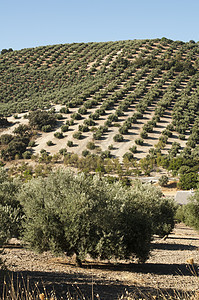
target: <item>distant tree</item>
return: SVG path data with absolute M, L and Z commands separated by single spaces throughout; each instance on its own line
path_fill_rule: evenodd
M 29 122 L 30 126 L 35 128 L 41 130 L 43 126 L 51 126 L 51 128 L 55 126 L 56 122 L 56 118 L 55 115 L 49 112 L 45 111 L 38 110 L 30 113 L 28 117 L 29 118 Z
M 11 123 L 5 118 L 0 116 L 0 128 L 4 128 L 9 126 Z
M 122 142 L 124 139 L 122 134 L 116 134 L 113 138 L 114 141 L 117 142 Z
M 159 182 L 159 185 L 163 187 L 167 185 L 168 181 L 168 176 L 166 175 L 162 175 L 159 179 L 158 184 Z

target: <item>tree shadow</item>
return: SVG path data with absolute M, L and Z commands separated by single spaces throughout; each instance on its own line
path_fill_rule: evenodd
M 87 263 L 82 266 L 84 268 L 88 268 L 89 265 L 92 269 L 97 269 L 104 270 L 125 272 L 127 271 L 131 273 L 138 273 L 149 274 L 147 273 L 158 275 L 172 275 L 189 276 L 193 275 L 193 273 L 188 264 L 184 263 L 185 264 L 176 264 L 146 263 L 142 264 L 132 263 L 119 263 L 115 264 L 111 263 L 103 263 L 98 264 L 94 263 Z M 197 272 L 197 270 L 194 271 Z
M 68 273 L 60 272 L 53 272 L 23 271 L 19 273 L 16 272 L 8 273 L 5 279 L 7 287 L 12 286 L 16 292 L 20 285 L 21 289 L 27 292 L 33 293 L 38 295 L 42 293 L 49 296 L 49 299 L 52 292 L 56 295 L 56 299 L 68 299 L 67 294 L 76 299 L 102 299 L 104 300 L 117 299 L 127 292 L 134 296 L 134 299 L 139 299 L 142 295 L 142 299 L 151 299 L 155 296 L 160 296 L 167 295 L 171 296 L 176 294 L 181 295 L 185 293 L 180 289 L 176 290 L 168 289 L 159 289 L 152 287 L 144 286 L 137 281 L 133 284 L 130 285 L 121 280 L 113 279 L 107 276 L 97 276 L 96 274 L 92 274 L 92 269 L 90 269 L 89 274 L 85 274 L 82 272 L 76 271 Z M 4 280 L 1 280 L 0 289 L 0 297 L 2 297 L 3 285 Z
M 198 247 L 191 245 L 175 244 L 159 243 L 154 243 L 152 247 L 153 247 L 153 249 L 170 250 L 170 251 L 173 250 L 171 251 L 180 250 L 190 250 L 190 251 L 198 249 Z
M 184 237 L 173 237 L 169 236 L 169 239 L 174 239 L 175 241 L 175 239 L 179 240 L 177 239 L 182 240 L 199 240 L 199 238 L 187 237 L 188 238 Z

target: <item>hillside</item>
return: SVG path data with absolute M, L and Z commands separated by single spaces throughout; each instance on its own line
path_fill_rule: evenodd
M 36 145 L 32 151 L 37 154 L 43 149 L 51 154 L 55 154 L 65 147 L 68 151 L 82 155 L 82 151 L 86 150 L 89 142 L 93 142 L 95 146 L 94 154 L 108 151 L 115 157 L 121 159 L 125 153 L 133 153 L 134 158 L 139 160 L 160 150 L 162 154 L 169 154 L 175 157 L 178 152 L 186 148 L 188 152 L 193 150 L 198 153 L 199 125 L 199 45 L 193 41 L 186 43 L 164 39 L 140 40 L 94 43 L 78 43 L 49 46 L 6 52 L 0 55 L 0 113 L 9 120 L 13 122 L 12 126 L 2 130 L 0 134 L 12 133 L 19 123 L 28 124 L 28 120 L 22 117 L 29 111 L 54 108 L 56 114 L 61 111 L 56 127 L 50 132 L 39 132 L 35 139 Z M 55 131 L 62 132 L 64 134 L 60 140 L 54 136 Z M 46 145 L 47 140 L 52 142 L 50 146 Z M 67 123 L 67 128 L 62 127 Z

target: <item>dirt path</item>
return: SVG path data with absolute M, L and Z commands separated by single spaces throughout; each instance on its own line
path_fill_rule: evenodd
M 183 224 L 178 224 L 173 232 L 166 240 L 158 239 L 154 240 L 153 245 L 152 256 L 145 264 L 141 265 L 122 261 L 116 264 L 112 262 L 99 262 L 87 261 L 82 268 L 76 267 L 73 259 L 66 257 L 54 257 L 48 252 L 41 254 L 36 254 L 31 251 L 26 250 L 15 240 L 10 244 L 5 247 L 2 257 L 6 264 L 13 273 L 14 279 L 19 274 L 25 278 L 28 277 L 33 288 L 36 282 L 42 291 L 44 285 L 48 291 L 55 290 L 58 295 L 64 297 L 67 291 L 81 293 L 90 298 L 93 289 L 95 295 L 99 294 L 101 299 L 118 299 L 118 295 L 125 293 L 125 290 L 135 293 L 142 292 L 146 293 L 153 292 L 154 294 L 158 291 L 165 290 L 170 293 L 172 288 L 179 292 L 183 291 L 193 291 L 198 289 L 198 278 L 190 270 L 187 260 L 193 259 L 195 264 L 195 269 L 197 272 L 197 264 L 199 264 L 199 234 Z

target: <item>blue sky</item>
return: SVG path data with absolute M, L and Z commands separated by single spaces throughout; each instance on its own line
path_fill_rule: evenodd
M 192 40 L 199 41 L 199 0 L 193 0 L 108 0 L 49 0 L 0 0 L 0 50 L 6 48 L 12 48 L 15 50 L 25 48 L 64 43 L 83 42 L 92 42 L 109 41 L 158 38 L 166 37 L 175 40 L 187 41 Z

